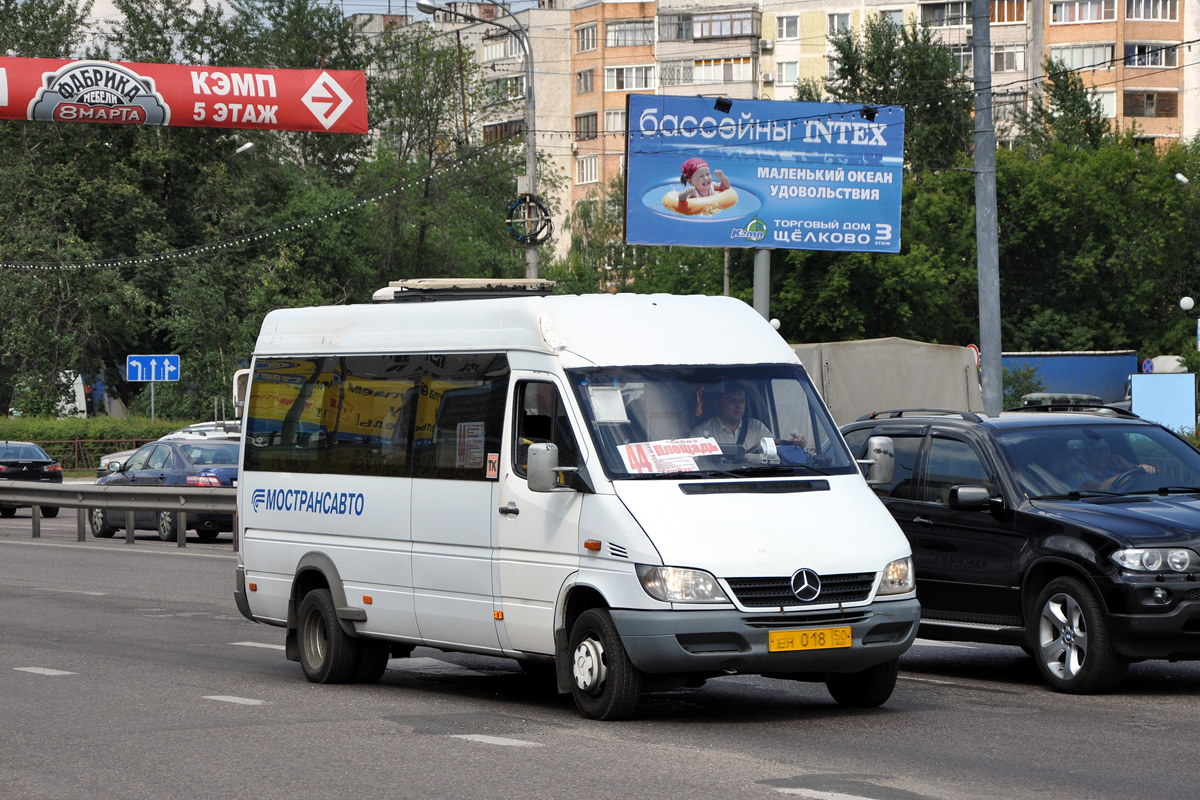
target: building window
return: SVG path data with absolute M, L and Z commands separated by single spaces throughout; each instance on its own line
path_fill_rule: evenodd
M 1177 50 L 1175 46 L 1141 43 L 1126 43 L 1124 50 L 1124 60 L 1126 66 L 1135 67 L 1177 67 Z
M 594 69 L 582 70 L 576 73 L 576 94 L 584 94 L 594 92 Z
M 1114 44 L 1064 47 L 1051 47 L 1050 52 L 1051 59 L 1062 63 L 1070 69 L 1077 69 L 1103 67 L 1111 66 L 1114 56 Z
M 795 39 L 799 37 L 799 25 L 797 16 L 781 16 L 776 18 L 776 39 Z
M 1024 44 L 1013 44 L 1011 45 L 998 45 L 993 48 L 992 72 L 1025 71 L 1025 57 L 1026 49 Z
M 1025 0 L 994 0 L 990 4 L 990 23 L 997 24 L 1023 23 L 1025 19 Z
M 596 155 L 589 155 L 576 158 L 576 185 L 595 183 L 598 181 L 598 163 L 599 157 Z
M 1016 119 L 1019 111 L 1025 108 L 1026 92 L 1010 93 L 993 95 L 993 119 L 998 122 L 1010 122 Z
M 695 61 L 693 67 L 694 84 L 714 84 L 743 82 L 752 80 L 751 63 L 751 58 L 733 58 L 731 59 L 716 59 Z
M 880 18 L 888 22 L 897 27 L 902 27 L 904 24 L 904 12 L 901 10 L 881 10 L 879 13 Z
M 1116 0 L 1071 0 L 1067 2 L 1057 2 L 1051 3 L 1051 24 L 1063 24 L 1108 21 L 1116 20 L 1115 7 Z
M 654 89 L 654 66 L 618 67 L 608 67 L 605 71 L 605 91 L 639 90 Z
M 500 59 L 513 57 L 521 54 L 521 48 L 516 38 L 511 36 L 505 36 L 497 38 L 488 39 L 483 42 L 483 61 L 492 61 Z
M 959 1 L 953 2 L 920 5 L 920 18 L 922 23 L 927 24 L 931 27 L 962 27 L 971 25 L 971 3 Z
M 759 39 L 761 32 L 761 14 L 757 11 L 739 11 L 698 14 L 692 16 L 692 39 L 699 39 L 741 37 L 751 36 Z
M 596 112 L 579 115 L 575 117 L 575 138 L 578 140 L 587 140 L 596 139 L 598 134 L 597 125 L 598 116 Z
M 659 81 L 662 86 L 689 85 L 693 83 L 693 61 L 664 61 L 659 64 Z
M 1178 116 L 1178 97 L 1176 92 L 1147 92 L 1143 90 L 1125 90 L 1124 95 L 1124 117 L 1147 117 L 1172 118 Z
M 828 35 L 833 36 L 842 33 L 847 33 L 850 29 L 850 14 L 846 13 L 828 14 L 828 28 L 827 26 Z
M 652 45 L 654 41 L 653 36 L 653 20 L 634 20 L 636 21 L 607 23 L 605 27 L 606 35 L 605 39 L 607 47 L 636 46 Z
M 492 103 L 499 103 L 525 97 L 524 84 L 525 75 L 506 77 L 490 81 L 488 87 L 489 98 Z
M 576 53 L 591 51 L 597 49 L 598 42 L 597 27 L 594 23 L 589 25 L 578 27 L 575 32 L 576 38 Z
M 1094 91 L 1089 93 L 1089 100 L 1098 101 L 1102 115 L 1107 118 L 1112 119 L 1116 117 L 1116 91 Z
M 1126 0 L 1126 19 L 1173 21 L 1178 20 L 1178 0 Z
M 626 113 L 624 109 L 609 109 L 605 111 L 605 133 L 623 134 L 627 134 L 626 121 Z
M 658 36 L 660 41 L 687 41 L 692 39 L 692 14 L 663 14 L 659 16 Z
M 485 125 L 483 129 L 483 135 L 485 144 L 491 144 L 514 138 L 519 138 L 523 134 L 524 120 L 513 120 L 507 122 Z
M 798 62 L 776 62 L 776 79 L 777 83 L 791 85 L 797 81 L 798 75 Z
M 836 80 L 838 77 L 838 71 L 840 64 L 839 59 L 833 55 L 828 54 L 825 56 L 826 60 L 826 80 Z
M 973 45 L 950 45 L 949 48 L 957 63 L 959 71 L 965 75 L 973 75 Z

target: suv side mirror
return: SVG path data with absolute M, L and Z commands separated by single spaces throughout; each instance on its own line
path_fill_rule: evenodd
M 529 446 L 527 456 L 527 482 L 530 490 L 536 492 L 550 492 L 563 487 L 560 483 L 559 473 L 570 472 L 577 472 L 577 467 L 560 467 L 558 463 L 558 446 L 552 443 L 537 443 Z
M 951 509 L 966 511 L 977 511 L 988 510 L 991 506 L 991 493 L 985 486 L 975 485 L 957 485 L 951 487 L 949 491 L 948 504 Z
M 859 460 L 860 465 L 866 467 L 865 475 L 868 485 L 888 484 L 893 481 L 895 468 L 894 448 L 892 438 L 885 436 L 873 436 L 868 439 L 867 458 Z

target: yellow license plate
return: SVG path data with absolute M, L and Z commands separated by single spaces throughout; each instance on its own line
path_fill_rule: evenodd
M 822 629 L 769 631 L 769 652 L 779 652 L 840 648 L 852 647 L 851 627 L 839 627 Z

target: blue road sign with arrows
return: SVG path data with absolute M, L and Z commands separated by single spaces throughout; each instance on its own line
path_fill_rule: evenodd
M 154 382 L 179 381 L 180 360 L 178 355 L 128 355 L 126 365 L 126 380 L 133 382 Z

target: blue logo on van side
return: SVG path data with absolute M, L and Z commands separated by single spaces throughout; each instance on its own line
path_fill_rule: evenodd
M 327 515 L 349 515 L 362 516 L 365 504 L 364 494 L 358 493 L 280 489 L 269 490 L 260 488 L 252 492 L 252 507 L 254 512 L 265 511 L 282 511 L 311 513 Z

